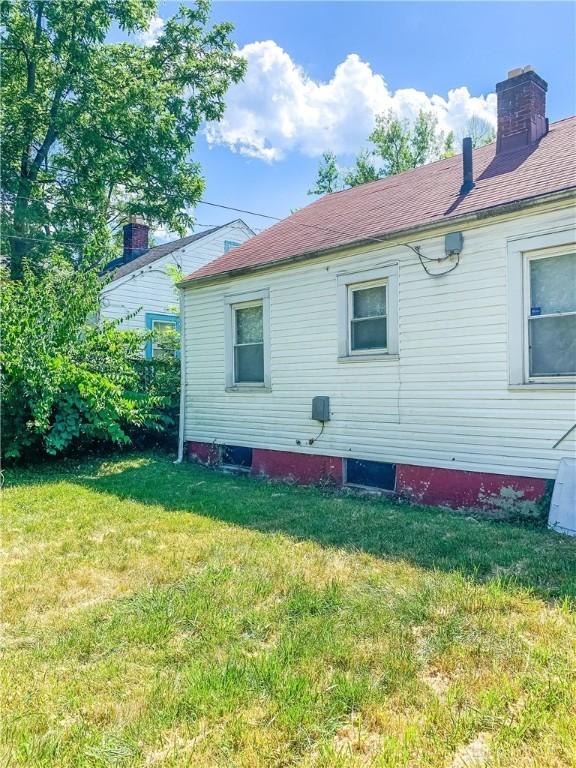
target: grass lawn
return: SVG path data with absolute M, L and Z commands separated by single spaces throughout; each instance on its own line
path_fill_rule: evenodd
M 61 462 L 43 469 L 10 472 L 4 499 L 2 726 L 1 766 L 105 767 L 168 766 L 260 768 L 264 766 L 437 768 L 576 766 L 576 542 L 551 532 L 469 518 L 458 514 L 223 475 L 192 465 L 174 465 L 163 456 Z

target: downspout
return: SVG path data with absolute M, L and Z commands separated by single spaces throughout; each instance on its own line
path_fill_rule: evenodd
M 177 459 L 175 463 L 182 463 L 184 455 L 185 412 L 186 392 L 186 358 L 185 313 L 185 291 L 183 287 L 179 285 L 180 326 L 180 339 L 181 385 L 179 424 L 178 448 Z

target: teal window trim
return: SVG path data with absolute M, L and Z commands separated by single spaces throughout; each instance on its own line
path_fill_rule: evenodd
M 224 243 L 224 253 L 226 253 L 232 249 L 239 246 L 240 244 L 239 242 L 230 240 L 225 240 Z
M 151 331 L 155 321 L 165 322 L 169 322 L 173 323 L 176 330 L 180 332 L 180 319 L 179 315 L 172 313 L 145 313 L 145 319 L 146 329 Z M 152 359 L 152 340 L 147 340 L 145 347 L 145 358 L 149 360 Z

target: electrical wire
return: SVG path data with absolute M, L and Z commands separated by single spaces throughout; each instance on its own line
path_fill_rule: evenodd
M 440 277 L 448 274 L 456 269 L 460 262 L 460 255 L 458 254 L 457 262 L 448 269 L 438 273 L 431 272 L 426 266 L 425 262 L 442 263 L 452 257 L 448 256 L 437 258 L 431 258 L 421 253 L 420 246 L 413 246 L 407 243 L 403 243 L 403 245 L 413 251 L 419 259 L 420 263 L 427 275 L 431 277 Z M 261 217 L 279 222 L 283 221 L 284 219 L 264 213 L 252 211 L 210 201 L 203 200 L 199 200 L 198 204 L 232 211 L 248 215 Z M 334 234 L 343 235 L 358 240 L 358 234 L 343 230 L 337 230 L 317 225 L 307 224 L 300 222 L 293 222 L 296 226 Z M 53 239 L 60 244 L 65 244 L 73 246 L 77 248 L 81 247 L 82 243 L 73 243 L 69 241 L 60 241 L 55 238 L 48 237 L 41 239 L 23 237 L 18 239 L 33 240 L 40 242 Z M 388 239 L 370 236 L 359 238 L 364 242 L 388 243 Z M 37 200 L 37 198 L 22 198 L 25 199 Z M 209 226 L 200 224 L 197 226 Z
M 309 229 L 325 232 L 331 234 L 343 235 L 358 240 L 380 243 L 387 243 L 389 239 L 375 236 L 365 236 L 359 238 L 358 233 L 354 233 L 348 230 L 330 228 L 314 224 L 308 224 L 301 222 L 293 222 L 296 226 Z M 253 216 L 264 218 L 278 222 L 284 221 L 286 217 L 282 218 L 265 213 L 253 211 L 224 204 L 200 199 L 196 205 L 204 205 Z M 38 202 L 38 198 L 22 197 L 21 199 L 32 200 Z M 436 259 L 432 259 L 421 254 L 421 257 L 431 261 L 439 261 Z M 76 210 L 87 211 L 83 207 Z
M 458 252 L 456 262 L 449 268 L 441 272 L 431 272 L 427 267 L 425 261 L 438 263 L 442 263 L 452 257 L 448 255 L 444 257 L 435 259 L 425 256 L 421 252 L 420 246 L 412 246 L 404 242 L 403 245 L 413 251 L 418 256 L 420 263 L 426 274 L 432 277 L 441 277 L 446 275 L 455 270 L 459 266 L 460 260 L 460 255 Z
M 323 433 L 325 428 L 325 422 L 322 422 L 322 426 L 320 431 L 318 435 L 314 438 L 310 438 L 308 441 L 308 445 L 313 445 L 315 442 L 319 440 Z
M 308 446 L 312 446 L 315 442 L 319 440 L 323 433 L 325 428 L 325 423 L 323 420 L 321 429 L 319 433 L 316 437 L 307 439 Z M 301 442 L 302 441 L 296 441 L 300 446 Z
M 435 259 L 422 254 L 419 246 L 414 247 L 408 244 L 403 244 L 414 252 L 417 256 L 425 272 L 432 277 L 440 277 L 450 273 L 460 264 L 460 257 L 459 253 L 456 263 L 450 268 L 440 273 L 435 273 L 428 271 L 424 261 L 440 263 L 450 258 L 450 256 Z M 259 217 L 278 222 L 285 220 L 279 217 L 264 213 L 249 210 L 201 199 L 197 204 L 213 207 L 253 216 Z M 341 230 L 337 230 L 330 228 L 298 222 L 297 226 L 333 234 L 343 235 L 358 240 L 358 235 L 349 231 Z M 387 239 L 370 236 L 359 238 L 365 242 L 383 243 L 388 241 Z M 54 168 L 54 166 L 46 164 L 46 168 Z M 22 198 L 25 199 L 32 199 L 36 200 L 36 198 Z M 55 168 L 55 170 L 64 170 Z

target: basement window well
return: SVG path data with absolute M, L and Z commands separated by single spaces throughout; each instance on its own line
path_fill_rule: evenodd
M 391 463 L 354 459 L 347 459 L 345 463 L 346 483 L 348 485 L 371 488 L 388 491 L 394 491 L 396 478 L 396 465 Z
M 221 455 L 221 461 L 224 466 L 246 468 L 250 468 L 252 464 L 252 448 L 241 446 L 223 445 L 220 447 Z

